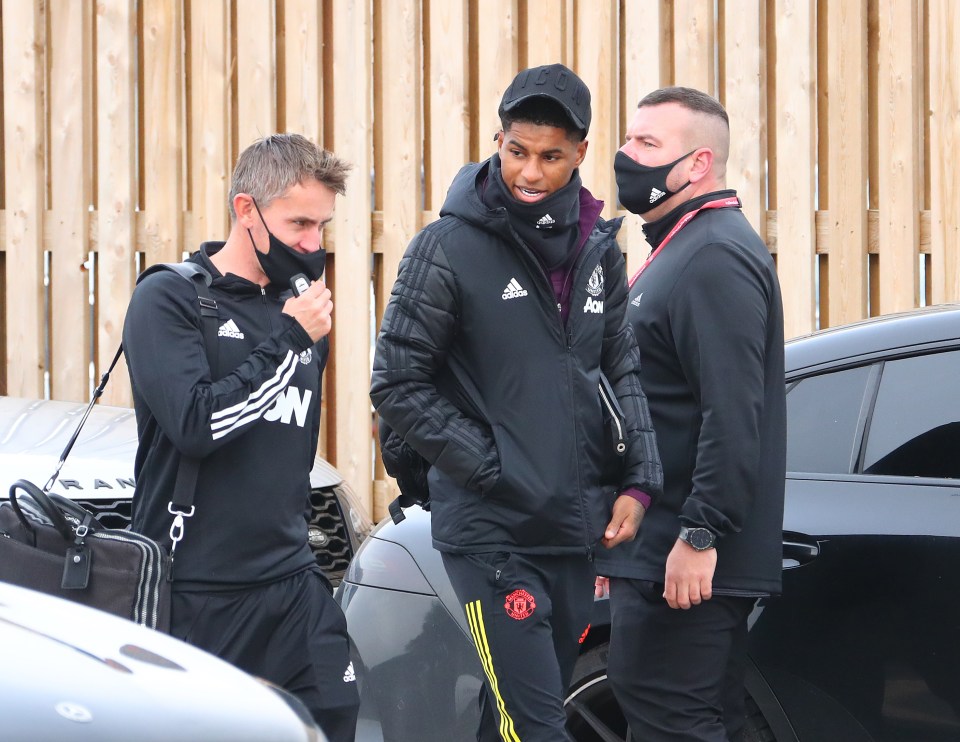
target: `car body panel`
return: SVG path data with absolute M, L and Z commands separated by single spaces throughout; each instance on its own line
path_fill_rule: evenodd
M 103 612 L 0 582 L 0 646 L 4 657 L 0 677 L 0 738 L 13 742 L 32 742 L 42 740 L 170 742 L 180 740 L 195 742 L 310 742 L 325 739 L 302 704 L 215 657 L 168 636 Z

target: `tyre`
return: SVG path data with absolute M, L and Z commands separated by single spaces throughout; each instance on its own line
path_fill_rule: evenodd
M 567 717 L 567 730 L 576 742 L 644 742 L 638 738 L 633 737 L 608 682 L 606 671 L 609 649 L 607 644 L 602 644 L 583 654 L 577 661 L 565 706 Z M 746 699 L 746 722 L 739 742 L 777 742 L 775 737 L 760 710 L 749 694 Z

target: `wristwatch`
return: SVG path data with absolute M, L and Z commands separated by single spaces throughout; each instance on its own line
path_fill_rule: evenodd
M 716 536 L 713 532 L 706 528 L 699 527 L 689 528 L 685 526 L 681 526 L 678 538 L 688 544 L 697 551 L 702 551 L 713 548 L 716 540 Z

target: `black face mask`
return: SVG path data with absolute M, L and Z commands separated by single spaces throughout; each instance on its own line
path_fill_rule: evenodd
M 257 258 L 270 283 L 276 286 L 286 288 L 289 284 L 291 278 L 298 273 L 303 273 L 312 281 L 318 280 L 322 276 L 325 265 L 325 250 L 322 248 L 312 253 L 300 253 L 278 239 L 268 228 L 258 206 L 254 200 L 255 206 L 269 237 L 269 252 L 265 254 L 258 250 L 253 240 L 252 233 L 248 230 Z
M 614 167 L 620 202 L 628 211 L 640 215 L 649 211 L 671 196 L 681 191 L 690 185 L 690 181 L 674 191 L 667 188 L 666 179 L 672 168 L 696 150 L 692 150 L 670 163 L 654 167 L 641 165 L 619 150 L 615 157 Z

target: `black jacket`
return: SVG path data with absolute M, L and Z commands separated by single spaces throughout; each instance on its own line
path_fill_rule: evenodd
M 204 349 L 196 288 L 172 271 L 161 271 L 145 278 L 135 290 L 128 309 L 123 334 L 123 343 L 132 384 L 139 438 L 135 467 L 134 528 L 169 546 L 172 516 L 167 512 L 181 453 L 203 458 L 195 498 L 196 514 L 185 522 L 184 540 L 177 546 L 174 570 L 175 588 L 249 585 L 277 580 L 314 563 L 308 546 L 306 514 L 310 491 L 309 474 L 316 454 L 320 415 L 321 375 L 326 358 L 326 342 L 314 345 L 299 323 L 281 311 L 285 299 L 270 285 L 266 289 L 231 274 L 222 277 L 207 256 L 220 248 L 218 243 L 205 243 L 194 257 L 214 278 L 209 291 L 218 304 L 220 327 L 218 341 L 220 374 L 212 375 Z
M 627 290 L 624 261 L 615 239 L 620 223 L 598 220 L 573 265 L 569 320 L 563 327 L 554 293 L 541 264 L 508 223 L 505 209 L 488 209 L 476 190 L 487 174 L 488 163 L 466 165 L 454 180 L 439 219 L 417 234 L 402 260 L 376 345 L 371 397 L 382 419 L 432 465 L 428 474 L 434 544 L 439 550 L 463 553 L 504 549 L 534 553 L 559 553 L 592 551 L 609 518 L 614 488 L 599 485 L 603 434 L 598 385 L 601 368 L 612 382 L 626 417 L 627 449 L 621 487 L 633 485 L 656 497 L 662 485 L 659 458 L 638 376 L 639 362 L 637 347 L 625 317 Z
M 786 427 L 782 304 L 777 274 L 770 253 L 738 208 L 702 210 L 673 238 L 631 287 L 628 315 L 643 356 L 641 380 L 649 402 L 664 468 L 664 494 L 647 513 L 636 541 L 598 555 L 597 570 L 602 574 L 663 582 L 667 556 L 674 545 L 681 525 L 708 527 L 719 535 L 714 592 L 720 594 L 759 594 L 780 592 Z M 735 195 L 731 190 L 699 197 L 647 227 L 648 239 L 654 230 L 656 245 L 683 214 L 708 201 Z

